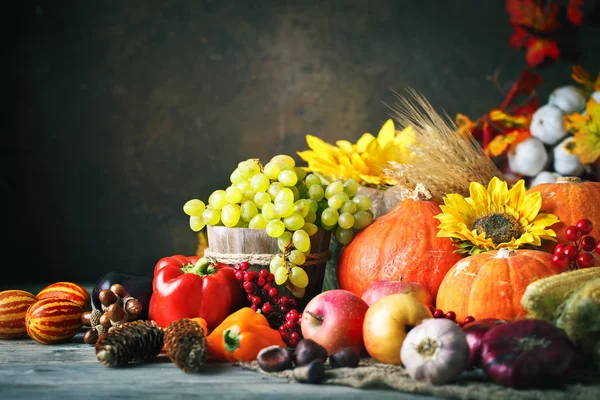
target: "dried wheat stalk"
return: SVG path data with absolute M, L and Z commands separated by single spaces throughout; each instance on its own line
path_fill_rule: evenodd
M 397 129 L 403 129 L 411 125 L 415 132 L 417 144 L 411 147 L 413 154 L 405 164 L 392 163 L 384 172 L 400 186 L 409 190 L 414 190 L 419 183 L 424 185 L 432 195 L 432 200 L 441 203 L 445 195 L 451 193 L 458 193 L 464 196 L 469 196 L 469 186 L 471 182 L 478 182 L 486 186 L 494 175 L 505 181 L 502 173 L 485 153 L 479 144 L 469 132 L 459 132 L 457 127 L 447 114 L 440 115 L 426 99 L 419 93 L 413 90 L 408 90 L 410 96 L 404 97 L 397 94 L 398 102 L 392 106 L 392 116 L 397 124 Z

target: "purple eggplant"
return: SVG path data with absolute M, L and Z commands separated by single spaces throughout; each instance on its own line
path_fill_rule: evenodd
M 130 295 L 138 300 L 142 304 L 143 310 L 137 319 L 147 319 L 150 299 L 152 294 L 152 277 L 133 273 L 127 273 L 112 271 L 103 275 L 97 280 L 92 292 L 92 301 L 96 309 L 101 309 L 101 304 L 98 296 L 100 292 L 105 289 L 109 289 L 114 284 L 121 284 Z

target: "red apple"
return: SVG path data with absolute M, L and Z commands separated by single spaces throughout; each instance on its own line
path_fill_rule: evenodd
M 311 299 L 303 311 L 301 325 L 302 334 L 305 339 L 311 339 L 326 348 L 330 355 L 345 347 L 354 347 L 360 352 L 363 348 L 363 320 L 369 306 L 357 295 L 347 290 L 336 289 L 323 292 Z
M 407 293 L 416 296 L 417 299 L 426 305 L 433 305 L 433 300 L 431 295 L 427 289 L 419 283 L 387 280 L 381 280 L 374 283 L 367 288 L 361 297 L 370 307 L 373 304 L 383 297 L 393 294 L 400 294 Z
M 425 319 L 433 317 L 428 307 L 411 294 L 405 293 L 403 294 L 393 294 L 384 297 L 369 307 L 364 319 L 363 328 L 364 344 L 369 355 L 379 363 L 401 365 L 400 350 L 407 334 L 412 328 L 420 324 Z

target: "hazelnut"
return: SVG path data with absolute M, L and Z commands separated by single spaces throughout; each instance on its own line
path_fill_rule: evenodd
M 330 355 L 329 359 L 329 363 L 332 368 L 348 367 L 353 368 L 357 367 L 360 361 L 360 352 L 354 347 L 346 347 L 341 349 Z
M 124 312 L 122 307 L 118 304 L 111 304 L 108 308 L 106 312 L 110 319 L 113 323 L 116 322 L 122 321 L 125 316 L 125 312 Z
M 319 383 L 325 376 L 325 369 L 323 359 L 317 358 L 305 366 L 297 367 L 293 370 L 292 374 L 294 379 L 299 382 L 304 383 Z
M 99 292 L 98 297 L 99 300 L 103 306 L 107 307 L 117 301 L 117 296 L 110 290 L 104 289 Z
M 295 351 L 295 362 L 297 366 L 302 366 L 307 365 L 316 359 L 320 359 L 324 362 L 327 360 L 328 354 L 327 350 L 321 345 L 311 339 L 303 339 L 297 344 Z
M 290 368 L 294 365 L 288 349 L 277 345 L 273 345 L 260 350 L 257 356 L 257 361 L 260 368 L 267 372 L 271 372 L 282 371 Z

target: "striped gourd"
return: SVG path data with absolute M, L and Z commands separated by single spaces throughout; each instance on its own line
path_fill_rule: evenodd
M 38 299 L 57 298 L 69 300 L 77 304 L 85 311 L 91 310 L 91 298 L 87 290 L 78 284 L 70 282 L 58 282 L 50 285 L 41 290 L 36 296 Z
M 21 290 L 8 290 L 0 292 L 0 339 L 13 339 L 23 337 L 27 335 L 25 324 L 25 314 L 30 305 L 37 301 L 36 297 L 31 293 Z
M 56 298 L 40 299 L 29 307 L 26 313 L 25 321 L 27 333 L 32 339 L 42 344 L 51 344 L 64 342 L 72 338 L 82 328 L 81 316 L 83 312 L 80 306 L 73 302 L 68 300 Z
M 565 330 L 568 336 L 576 342 L 580 342 L 586 339 L 592 333 L 600 333 L 600 278 L 596 278 L 583 285 L 569 297 L 562 308 L 560 316 L 556 319 L 556 325 Z
M 579 269 L 574 271 L 570 271 L 537 280 L 528 285 L 521 299 L 521 304 L 528 313 L 528 318 L 541 319 L 551 321 L 555 319 L 560 305 L 576 290 L 582 285 L 594 278 L 600 278 L 600 267 L 593 267 L 591 268 Z

